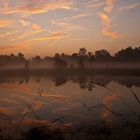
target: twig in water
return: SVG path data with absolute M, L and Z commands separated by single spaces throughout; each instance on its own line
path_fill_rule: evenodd
M 129 88 L 129 89 L 138 103 L 139 105 L 140 103 L 140 101 L 136 94 L 132 89 L 133 88 Z
M 62 123 L 63 123 L 62 118 L 63 120 L 64 116 L 60 116 L 62 117 L 57 118 L 52 121 L 52 123 L 58 122 L 58 121 Z
M 30 107 L 27 103 L 26 105 L 31 111 L 34 115 L 34 116 L 37 120 L 41 120 L 40 119 L 36 114 L 35 112 L 31 107 L 31 105 Z
M 80 100 L 75 99 L 74 101 L 81 103 L 83 106 L 84 107 L 88 106 L 87 105 L 87 104 Z
M 88 111 L 90 111 L 94 108 L 98 108 L 100 106 L 96 105 L 94 106 L 89 107 Z
M 38 87 L 38 94 L 35 98 L 30 105 L 27 105 L 31 107 L 28 107 L 22 118 L 19 122 L 15 130 L 15 132 L 19 129 L 26 116 L 28 112 L 32 107 L 34 103 L 38 100 L 39 96 L 41 96 L 43 91 L 44 90 L 40 90 Z

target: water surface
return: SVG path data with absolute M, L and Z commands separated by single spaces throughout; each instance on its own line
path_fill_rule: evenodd
M 23 77 L 25 76 L 17 77 L 2 77 L 0 81 L 0 113 L 5 115 L 8 119 L 16 122 L 23 121 L 32 121 L 36 123 L 37 121 L 48 122 L 55 122 L 67 124 L 88 124 L 102 122 L 106 122 L 112 124 L 124 120 L 137 122 L 140 117 L 140 105 L 139 101 L 140 97 L 140 77 L 130 76 L 125 77 L 121 76 L 111 76 L 99 75 L 90 77 L 86 76 L 75 76 L 71 77 L 65 76 L 64 77 L 60 76 L 31 77 Z

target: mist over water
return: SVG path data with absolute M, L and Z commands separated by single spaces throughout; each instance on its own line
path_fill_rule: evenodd
M 41 58 L 39 55 L 30 59 L 26 59 L 23 54 L 19 53 L 17 56 L 12 54 L 10 55 L 1 55 L 0 58 L 0 111 L 0 125 L 1 135 L 3 139 L 13 138 L 14 139 L 25 139 L 36 139 L 36 134 L 38 135 L 38 139 L 45 139 L 49 136 L 52 140 L 56 135 L 58 140 L 64 138 L 66 140 L 74 135 L 74 139 L 81 139 L 85 140 L 89 135 L 91 140 L 95 137 L 99 138 L 103 135 L 105 139 L 111 137 L 110 139 L 117 138 L 117 134 L 124 134 L 122 130 L 126 130 L 125 136 L 130 134 L 130 139 L 139 136 L 138 134 L 140 126 L 139 119 L 140 121 L 140 70 L 139 58 L 140 48 L 133 49 L 130 47 L 116 53 L 115 56 L 111 56 L 108 51 L 104 50 L 95 51 L 95 56 L 84 48 L 80 48 L 79 53 L 75 53 L 71 55 L 61 54 L 57 54 L 53 57 L 49 57 Z M 131 53 L 133 57 L 128 60 L 128 53 Z M 118 139 L 121 139 L 121 135 L 119 135 Z M 12 128 L 12 132 L 8 130 Z M 135 132 L 131 130 L 135 128 Z M 137 56 L 133 55 L 137 53 Z

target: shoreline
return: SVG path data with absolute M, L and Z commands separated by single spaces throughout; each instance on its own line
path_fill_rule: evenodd
M 55 68 L 57 69 L 53 68 L 55 69 L 0 69 L 0 76 L 15 76 L 13 75 L 18 76 L 19 75 L 27 76 L 25 75 L 29 76 L 42 75 L 81 75 L 85 76 L 96 75 L 100 74 L 103 75 L 129 75 L 140 76 L 140 68 L 130 68 L 132 69 L 128 68 L 72 68 L 74 69 L 66 68 Z

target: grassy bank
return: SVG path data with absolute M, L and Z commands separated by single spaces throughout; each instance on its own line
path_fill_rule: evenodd
M 103 122 L 98 125 L 94 124 L 86 125 L 87 126 L 80 124 L 82 125 L 78 125 L 62 124 L 56 123 L 50 124 L 52 123 L 47 123 L 43 124 L 39 123 L 35 125 L 25 125 L 24 123 L 20 129 L 21 130 L 14 131 L 10 130 L 11 128 L 15 129 L 9 125 L 10 126 L 6 126 L 10 128 L 6 130 L 9 130 L 6 134 L 2 131 L 0 133 L 0 139 L 3 140 L 49 140 L 78 140 L 76 139 L 83 140 L 129 140 L 139 140 L 140 138 L 140 125 L 138 122 L 137 124 L 133 123 L 131 124 L 126 122 L 120 125 L 117 124 L 117 123 L 114 125 L 109 125 Z

